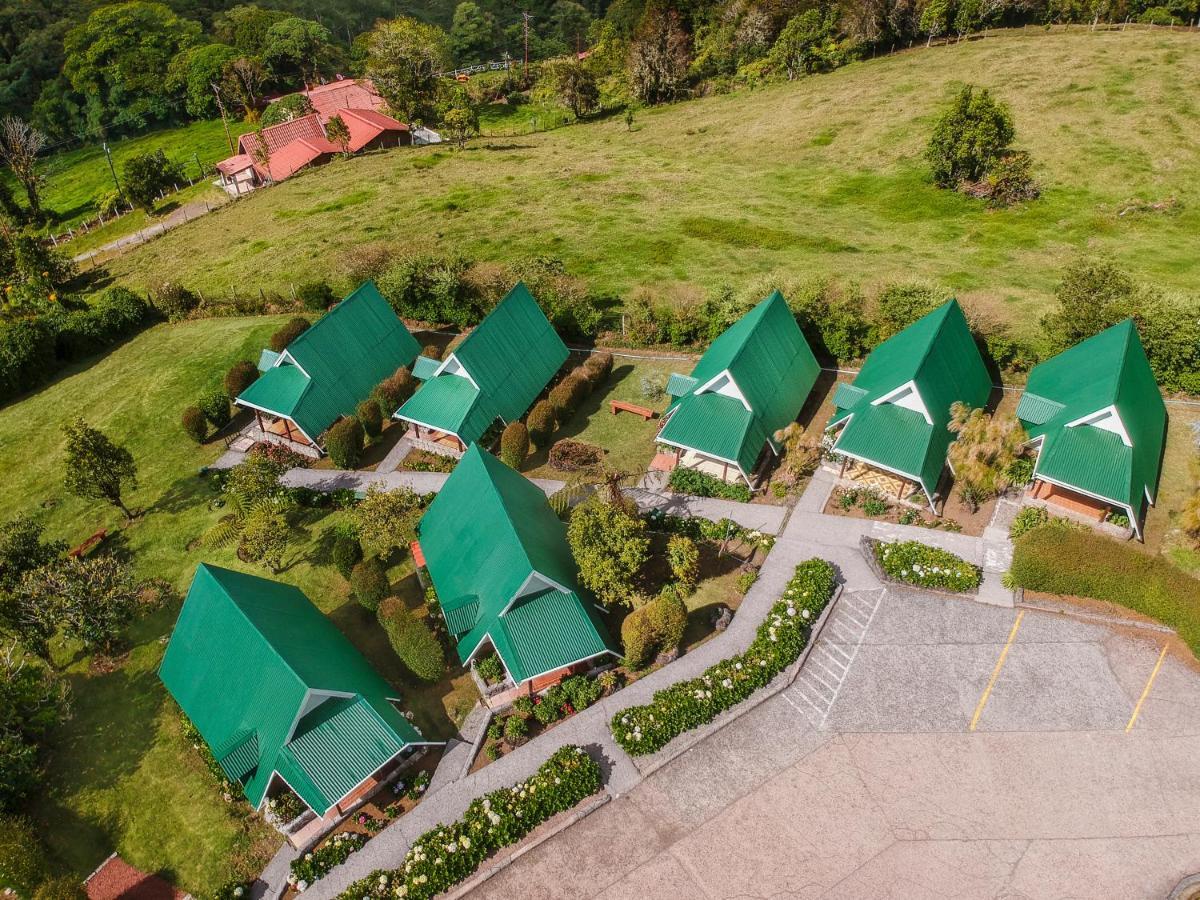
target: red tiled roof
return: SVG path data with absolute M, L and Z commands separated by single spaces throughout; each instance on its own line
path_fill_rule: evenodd
M 272 153 L 269 158 L 269 174 L 272 181 L 280 181 L 327 155 L 339 152 L 338 147 L 322 137 L 316 140 L 305 139 L 294 141 Z
M 376 93 L 371 81 L 364 79 L 360 80 L 347 79 L 313 87 L 306 92 L 315 112 L 325 121 L 340 110 L 350 109 L 367 110 L 382 110 L 386 105 L 384 100 Z
M 292 120 L 263 128 L 261 134 L 269 153 L 273 154 L 283 147 L 297 140 L 324 140 L 325 136 L 321 122 L 315 112 Z M 248 132 L 239 137 L 239 148 L 243 153 L 253 157 L 258 144 L 258 132 Z
M 216 168 L 223 173 L 227 175 L 232 175 L 242 171 L 253 166 L 253 158 L 244 153 L 241 153 L 221 161 L 216 164 Z
M 175 888 L 162 878 L 156 875 L 144 873 L 124 862 L 118 855 L 114 854 L 86 879 L 85 888 L 89 900 L 184 900 L 188 895 Z
M 350 134 L 349 152 L 357 152 L 384 133 L 408 131 L 408 126 L 375 110 L 355 109 L 340 109 L 335 112 L 346 124 Z

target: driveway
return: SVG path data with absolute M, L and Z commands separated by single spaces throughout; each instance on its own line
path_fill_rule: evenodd
M 853 898 L 1163 898 L 1180 878 L 1200 868 L 1200 678 L 1171 652 L 1163 656 L 1161 635 L 1125 632 L 1040 611 L 998 608 L 888 589 L 858 594 L 854 604 L 841 604 L 795 684 L 699 744 L 599 811 L 524 856 L 472 893 L 477 898 Z

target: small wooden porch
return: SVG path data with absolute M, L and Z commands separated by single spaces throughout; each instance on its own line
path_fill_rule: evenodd
M 293 423 L 286 419 L 279 418 L 254 410 L 255 418 L 238 432 L 230 437 L 226 442 L 229 449 L 248 450 L 256 443 L 270 443 L 286 447 L 295 452 L 314 459 L 319 459 L 322 451 L 305 437 Z
M 455 435 L 410 422 L 405 436 L 416 448 L 454 458 L 460 458 L 466 449 L 461 440 Z
M 844 457 L 841 466 L 839 477 L 851 481 L 860 486 L 870 488 L 882 495 L 904 501 L 912 499 L 914 495 L 919 495 L 923 492 L 920 484 L 862 461 Z M 916 496 L 916 502 L 924 501 L 922 496 Z

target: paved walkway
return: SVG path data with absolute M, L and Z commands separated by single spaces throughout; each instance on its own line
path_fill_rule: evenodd
M 376 473 L 388 473 L 396 471 L 402 462 L 413 449 L 413 443 L 406 437 L 401 437 L 375 469 Z
M 635 501 L 642 511 L 657 509 L 672 515 L 706 518 L 715 521 L 727 518 L 746 528 L 777 536 L 781 531 L 788 512 L 788 507 L 765 504 L 744 503 L 715 498 L 704 498 L 666 492 L 657 492 L 641 487 L 623 488 L 624 494 Z
M 389 472 L 294 468 L 285 473 L 280 482 L 287 487 L 303 487 L 318 491 L 350 490 L 364 492 L 373 484 L 379 484 L 388 491 L 403 486 L 421 494 L 434 493 L 439 491 L 449 476 L 445 473 L 429 472 L 395 471 Z M 565 487 L 565 482 L 545 479 L 529 479 L 549 496 Z
M 93 250 L 73 256 L 74 262 L 83 262 L 102 254 L 114 251 L 121 251 L 134 247 L 203 215 L 222 205 L 221 201 L 209 201 L 199 200 L 178 207 L 162 220 L 153 223 L 137 231 L 104 244 Z

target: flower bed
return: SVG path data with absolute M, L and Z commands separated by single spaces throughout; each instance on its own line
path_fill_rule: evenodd
M 350 832 L 339 832 L 318 848 L 305 854 L 291 863 L 291 872 L 287 882 L 297 890 L 302 892 L 313 883 L 323 877 L 336 866 L 342 864 L 354 852 L 363 846 L 365 839 L 362 835 Z
M 835 574 L 832 566 L 824 560 L 810 559 L 798 565 L 780 600 L 776 602 L 759 628 L 754 640 L 745 652 L 709 667 L 700 677 L 674 684 L 655 693 L 650 704 L 629 708 L 616 713 L 611 722 L 612 733 L 620 746 L 633 756 L 656 752 L 678 735 L 707 723 L 769 683 L 780 672 L 799 657 L 808 641 L 811 628 L 834 594 Z
M 508 788 L 502 788 L 475 799 L 458 821 L 430 829 L 414 842 L 399 867 L 393 870 L 377 870 L 354 884 L 339 896 L 339 900 L 366 900 L 370 898 L 402 898 L 406 900 L 424 900 L 447 890 L 472 875 L 487 858 L 501 849 L 518 841 L 547 819 L 574 806 L 601 789 L 602 781 L 599 766 L 578 746 L 564 746 L 549 758 L 530 779 Z
M 947 551 L 914 541 L 892 543 L 874 543 L 873 548 L 874 556 L 885 574 L 896 580 L 921 587 L 960 592 L 975 591 L 982 581 L 982 569 Z
M 680 493 L 700 497 L 715 497 L 748 504 L 752 498 L 751 490 L 746 484 L 739 482 L 731 483 L 695 469 L 678 467 L 671 471 L 668 483 L 671 490 Z
M 745 528 L 728 518 L 712 521 L 701 517 L 687 516 L 678 516 L 666 513 L 659 509 L 652 509 L 642 515 L 650 529 L 670 534 L 680 534 L 696 540 L 737 540 L 765 551 L 769 550 L 775 542 L 775 536 Z

